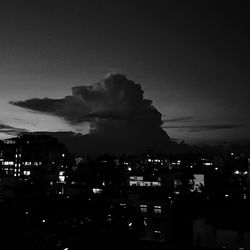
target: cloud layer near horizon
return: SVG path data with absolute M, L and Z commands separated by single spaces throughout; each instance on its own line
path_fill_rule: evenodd
M 26 129 L 13 127 L 14 126 L 7 125 L 0 122 L 0 133 L 6 134 L 8 135 L 15 136 L 21 133 L 28 132 Z
M 172 128 L 177 129 L 186 129 L 190 132 L 200 132 L 204 131 L 219 130 L 232 129 L 242 127 L 242 125 L 240 124 L 211 124 L 209 125 L 169 125 L 163 126 L 163 128 L 167 128 L 172 129 Z

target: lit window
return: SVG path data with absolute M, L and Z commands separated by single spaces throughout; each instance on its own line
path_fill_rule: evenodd
M 202 163 L 206 166 L 212 166 L 214 164 L 210 162 L 204 162 L 206 163 Z
M 147 213 L 147 205 L 140 205 L 140 211 L 143 213 Z
M 59 176 L 64 176 L 64 171 L 59 171 Z
M 222 244 L 221 249 L 227 249 L 229 248 L 225 245 L 223 245 Z
M 130 181 L 129 185 L 132 186 L 136 186 L 137 184 L 137 182 L 135 181 Z
M 154 206 L 154 212 L 158 214 L 160 214 L 162 211 L 161 206 Z
M 120 205 L 122 208 L 126 208 L 126 204 L 122 203 L 120 203 Z
M 143 176 L 130 176 L 130 178 L 129 179 L 134 181 L 139 180 L 137 181 L 142 181 L 143 180 Z
M 10 165 L 14 165 L 14 162 L 12 161 L 5 161 L 1 164 L 3 165 L 7 165 L 6 166 Z
M 32 173 L 29 171 L 23 171 L 23 174 L 27 176 L 28 176 Z
M 60 182 L 64 182 L 65 180 L 65 176 L 59 176 L 59 180 Z
M 152 182 L 151 185 L 154 186 L 161 186 L 161 183 L 157 181 L 158 182 Z
M 92 190 L 94 194 L 98 194 L 102 193 L 103 190 L 99 188 L 93 188 Z
M 162 234 L 161 230 L 154 230 L 154 236 L 157 238 L 161 237 L 161 232 Z
M 107 221 L 110 222 L 111 222 L 111 214 L 108 214 L 107 217 Z
M 161 234 L 161 231 L 159 230 L 154 230 L 154 233 L 157 234 Z

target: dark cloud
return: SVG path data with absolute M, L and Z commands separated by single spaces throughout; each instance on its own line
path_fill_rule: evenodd
M 149 148 L 154 148 L 161 151 L 166 151 L 175 146 L 175 142 L 172 142 L 167 134 L 161 127 L 163 123 L 161 117 L 161 113 L 152 105 L 152 101 L 144 98 L 142 89 L 140 85 L 128 79 L 123 74 L 110 74 L 100 82 L 87 86 L 72 87 L 72 95 L 61 99 L 51 99 L 47 98 L 41 99 L 32 99 L 12 102 L 10 103 L 27 109 L 54 115 L 63 118 L 70 123 L 78 125 L 83 122 L 90 122 L 90 128 L 89 134 L 77 137 L 71 136 L 85 150 L 96 151 L 100 151 L 104 150 L 114 152 L 136 152 L 146 150 Z
M 216 125 L 181 125 L 167 126 L 167 125 L 162 127 L 164 128 L 177 129 L 185 129 L 189 131 L 190 132 L 199 132 L 206 131 L 217 130 L 232 129 L 242 127 L 242 125 L 238 124 L 239 125 L 229 124 L 218 124 Z
M 164 121 L 162 122 L 184 122 L 191 121 L 195 119 L 195 117 L 191 116 L 183 116 L 185 117 L 180 117 L 168 119 L 167 118 L 162 120 Z M 166 117 L 168 116 L 166 115 L 165 115 Z
M 58 99 L 42 98 L 44 99 L 34 98 L 23 101 L 12 101 L 9 103 L 26 109 L 28 109 L 33 111 L 40 112 L 50 114 L 57 116 L 62 117 L 66 120 L 74 124 L 75 123 L 79 123 L 80 120 L 84 121 L 88 120 L 86 116 L 90 110 L 88 108 L 77 96 L 66 96 L 66 97 L 62 99 Z
M 27 132 L 27 130 L 25 129 L 13 127 L 5 124 L 0 124 L 0 133 L 4 133 L 5 134 L 14 136 L 24 132 Z

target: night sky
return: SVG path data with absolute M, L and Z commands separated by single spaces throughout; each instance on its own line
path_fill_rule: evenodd
M 153 122 L 164 129 L 170 137 L 190 143 L 205 143 L 212 144 L 227 141 L 250 141 L 250 124 L 249 71 L 250 67 L 249 8 L 246 1 L 237 1 L 233 3 L 221 1 L 112 1 L 92 1 L 85 1 L 11 1 L 0 4 L 0 137 L 6 138 L 18 132 L 27 131 L 69 131 L 87 133 L 93 124 L 91 119 L 112 120 L 112 129 L 116 120 L 131 119 L 131 112 L 124 111 L 122 118 L 118 114 L 121 110 L 108 107 L 97 109 L 96 103 L 92 104 L 95 109 L 85 110 L 79 119 L 79 112 L 73 111 L 74 105 L 69 109 L 64 100 L 72 100 L 72 87 L 81 86 L 102 86 L 107 79 L 107 73 L 126 74 L 125 83 L 117 86 L 125 86 L 127 81 L 131 80 L 131 89 L 138 83 L 144 92 L 144 99 L 152 100 L 152 104 L 135 98 L 129 105 L 135 103 L 139 107 L 133 115 L 133 119 L 143 116 L 139 123 L 135 122 L 136 126 L 148 130 L 142 123 L 149 107 L 154 118 L 154 110 L 158 120 Z M 44 96 L 52 101 L 51 110 L 42 108 L 26 105 L 28 100 L 38 99 L 44 101 Z M 63 100 L 63 112 L 55 108 L 55 100 Z M 125 101 L 130 100 L 130 90 L 128 90 Z M 76 119 L 68 115 L 73 112 L 77 113 Z M 105 100 L 97 105 L 108 105 Z M 108 88 L 113 91 L 113 87 L 107 83 Z M 105 124 L 105 132 L 110 123 Z M 121 93 L 117 89 L 114 93 Z M 134 108 L 129 106 L 129 111 Z M 146 120 L 145 124 L 151 123 Z

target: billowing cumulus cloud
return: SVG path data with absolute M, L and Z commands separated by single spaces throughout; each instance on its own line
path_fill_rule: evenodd
M 86 122 L 90 122 L 90 132 L 82 137 L 83 144 L 84 148 L 100 149 L 129 152 L 145 150 L 149 148 L 154 148 L 157 150 L 165 151 L 176 144 L 169 139 L 169 135 L 161 128 L 162 123 L 161 114 L 152 104 L 151 100 L 144 99 L 143 95 L 143 91 L 140 85 L 130 80 L 125 76 L 121 74 L 110 74 L 101 81 L 92 85 L 86 86 L 72 87 L 72 95 L 59 99 L 52 99 L 48 98 L 40 99 L 27 99 L 29 100 L 11 102 L 11 104 L 19 106 L 33 111 L 42 112 L 60 117 L 72 124 L 79 124 Z
M 128 80 L 124 75 L 116 74 L 110 74 L 102 81 L 89 86 L 80 86 L 72 88 L 72 95 L 61 99 L 55 99 L 45 98 L 41 99 L 37 98 L 30 99 L 23 101 L 12 101 L 11 104 L 15 105 L 35 111 L 51 114 L 62 117 L 69 122 L 74 124 L 83 122 L 90 121 L 93 126 L 93 129 L 96 128 L 96 124 L 99 120 L 97 119 L 118 120 L 135 120 L 142 121 L 147 120 L 153 122 L 153 126 L 161 126 L 161 115 L 152 105 L 152 101 L 143 98 L 143 92 L 140 85 Z

